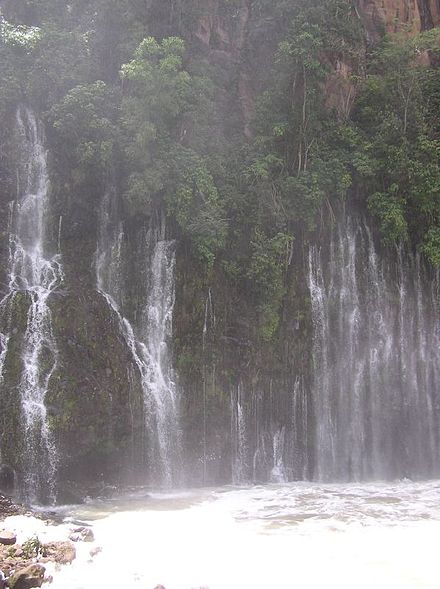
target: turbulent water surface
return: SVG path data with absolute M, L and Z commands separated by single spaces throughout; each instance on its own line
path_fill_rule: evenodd
M 440 535 L 440 481 L 421 483 L 406 482 L 330 485 L 303 483 L 235 488 L 208 489 L 164 495 L 139 491 L 112 501 L 92 503 L 70 511 L 69 518 L 91 523 L 98 544 L 103 550 L 92 560 L 89 555 L 91 544 L 78 544 L 78 557 L 74 564 L 56 573 L 52 589 L 87 589 L 116 586 L 151 589 L 161 582 L 168 589 L 187 589 L 205 587 L 212 589 L 265 589 L 269 587 L 347 589 L 410 589 L 440 587 L 440 570 L 438 566 L 438 539 Z

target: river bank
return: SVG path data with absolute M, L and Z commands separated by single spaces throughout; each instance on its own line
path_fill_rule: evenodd
M 32 587 L 40 587 L 45 583 L 52 583 L 55 577 L 63 566 L 70 564 L 76 559 L 78 543 L 88 543 L 90 559 L 100 550 L 94 545 L 94 536 L 89 526 L 80 526 L 75 522 L 60 523 L 46 517 L 43 512 L 33 511 L 27 509 L 23 506 L 15 504 L 10 498 L 0 494 L 0 589 L 28 589 Z

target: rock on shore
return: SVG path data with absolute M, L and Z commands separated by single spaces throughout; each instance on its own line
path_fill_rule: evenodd
M 11 499 L 1 494 L 0 495 L 0 521 L 9 516 L 22 514 L 25 512 L 24 508 L 17 505 L 13 503 Z
M 49 572 L 53 569 L 53 565 L 59 566 L 69 564 L 76 558 L 76 548 L 72 541 L 68 540 L 69 535 L 77 542 L 94 542 L 92 530 L 86 527 L 50 526 L 40 515 L 27 512 L 24 507 L 16 506 L 12 500 L 0 494 L 0 589 L 30 589 L 51 581 L 51 576 L 45 576 L 46 568 L 50 566 Z

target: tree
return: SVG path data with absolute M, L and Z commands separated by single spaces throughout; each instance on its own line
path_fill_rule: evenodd
M 410 238 L 419 245 L 431 261 L 437 266 L 439 257 L 437 233 L 440 226 L 440 137 L 432 104 L 436 100 L 440 85 L 433 82 L 432 69 L 427 65 L 423 55 L 426 50 L 438 51 L 440 36 L 438 31 L 432 30 L 410 39 L 398 36 L 386 37 L 373 56 L 370 71 L 366 78 L 357 101 L 354 120 L 359 131 L 363 136 L 363 150 L 370 163 L 366 170 L 358 169 L 359 176 L 366 181 L 368 207 L 378 219 L 384 240 L 391 243 Z

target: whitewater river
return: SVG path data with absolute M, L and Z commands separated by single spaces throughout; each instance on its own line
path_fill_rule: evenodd
M 169 589 L 264 589 L 272 588 L 313 589 L 393 589 L 440 588 L 440 481 L 417 483 L 403 481 L 395 483 L 353 484 L 320 484 L 300 483 L 242 488 L 225 487 L 168 494 L 149 494 L 139 491 L 111 501 L 95 502 L 68 510 L 66 523 L 80 520 L 92 526 L 96 540 L 94 544 L 77 543 L 78 556 L 74 563 L 54 573 L 53 589 L 109 589 L 114 586 L 129 589 L 154 589 L 159 582 Z M 103 550 L 92 559 L 89 552 L 98 545 Z

